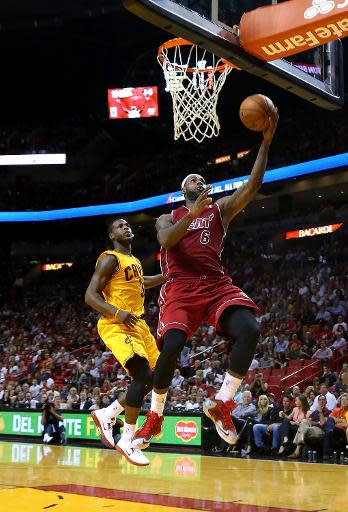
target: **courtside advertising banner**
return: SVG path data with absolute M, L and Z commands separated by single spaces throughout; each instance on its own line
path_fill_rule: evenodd
M 201 416 L 166 416 L 162 436 L 159 440 L 154 439 L 153 443 L 174 445 L 191 446 L 201 446 Z M 0 435 L 33 436 L 42 436 L 41 412 L 0 411 Z M 68 439 L 95 440 L 101 440 L 93 420 L 89 414 L 67 413 L 60 411 L 63 417 L 63 422 L 65 426 Z M 146 417 L 140 415 L 138 424 L 142 424 Z

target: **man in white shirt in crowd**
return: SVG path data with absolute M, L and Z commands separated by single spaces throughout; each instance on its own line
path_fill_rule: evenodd
M 325 395 L 327 403 L 326 405 L 327 409 L 331 411 L 336 407 L 337 401 L 336 396 L 329 392 L 327 387 L 326 384 L 322 384 L 320 388 L 320 395 Z M 318 396 L 316 396 L 312 405 L 310 408 L 310 411 L 313 412 L 317 410 L 318 400 Z
M 326 341 L 327 340 L 323 339 L 320 341 L 320 345 L 316 352 L 315 351 L 312 357 L 314 359 L 325 360 L 330 358 L 333 356 L 333 352 L 330 348 L 326 346 Z
M 8 374 L 8 370 L 0 361 L 0 384 L 1 384 L 5 383 L 7 372 Z
M 277 353 L 283 353 L 287 351 L 289 342 L 286 338 L 284 334 L 280 334 L 279 339 L 275 346 L 274 351 Z
M 332 330 L 333 334 L 336 334 L 338 330 L 338 327 L 341 326 L 343 327 L 344 331 L 347 331 L 347 324 L 344 320 L 343 316 L 342 315 L 338 315 L 337 321 L 334 325 Z
M 174 388 L 181 388 L 182 384 L 184 380 L 184 377 L 180 374 L 180 370 L 178 369 L 177 368 L 174 372 L 174 376 L 171 382 L 171 386 Z
M 33 399 L 37 399 L 40 393 L 41 386 L 38 383 L 37 379 L 34 378 L 30 387 L 29 388 L 29 392 L 30 392 Z

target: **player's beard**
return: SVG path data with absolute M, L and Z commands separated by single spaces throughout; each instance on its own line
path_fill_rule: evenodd
M 191 191 L 187 191 L 186 194 L 186 199 L 190 201 L 196 201 L 197 197 L 198 199 L 199 193 L 197 192 Z

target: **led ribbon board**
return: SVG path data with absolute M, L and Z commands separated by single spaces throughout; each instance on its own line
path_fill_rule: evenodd
M 119 203 L 73 208 L 46 211 L 16 212 L 0 212 L 0 222 L 36 222 L 60 220 L 87 217 L 128 213 L 136 212 L 165 205 L 179 202 L 185 200 L 181 192 L 182 191 L 160 195 L 134 201 Z M 334 170 L 341 167 L 348 166 L 348 153 L 340 154 L 266 171 L 264 178 L 263 183 L 268 183 L 312 174 L 323 171 Z M 248 175 L 218 182 L 212 183 L 212 194 L 222 193 L 232 191 L 238 188 L 249 179 Z
M 311 227 L 303 228 L 298 230 L 290 231 L 285 232 L 285 240 L 293 239 L 316 236 L 333 233 L 341 227 L 342 227 L 343 223 L 338 223 L 336 224 L 331 224 L 323 226 Z

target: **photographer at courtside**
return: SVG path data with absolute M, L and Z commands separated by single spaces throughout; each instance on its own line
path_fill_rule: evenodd
M 43 442 L 46 444 L 56 443 L 59 444 L 66 444 L 66 430 L 63 423 L 63 417 L 59 415 L 53 403 L 52 402 L 48 402 L 43 405 L 41 423 L 43 427 Z

